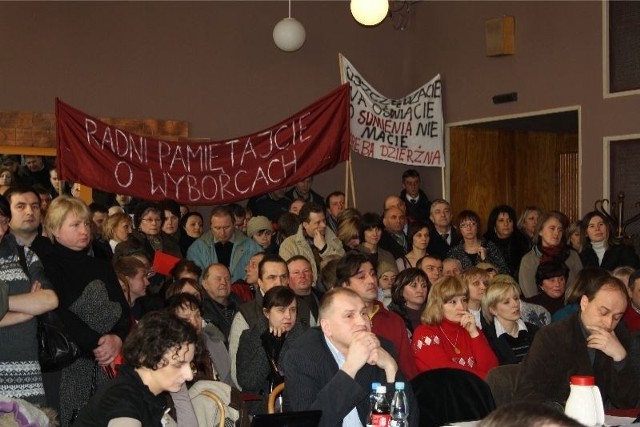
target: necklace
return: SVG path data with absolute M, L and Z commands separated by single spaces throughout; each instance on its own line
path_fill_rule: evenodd
M 462 351 L 457 347 L 457 343 L 459 335 L 460 329 L 458 329 L 456 335 L 455 339 L 455 343 L 452 343 L 451 341 L 443 330 L 441 326 L 438 326 L 443 335 L 447 341 L 452 347 L 455 353 L 459 355 Z

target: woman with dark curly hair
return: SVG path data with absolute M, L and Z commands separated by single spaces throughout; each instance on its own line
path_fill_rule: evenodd
M 191 365 L 194 355 L 197 336 L 195 329 L 186 322 L 164 311 L 156 311 L 148 314 L 139 322 L 136 329 L 127 337 L 123 349 L 124 357 L 127 364 L 120 367 L 118 377 L 102 387 L 80 412 L 73 426 L 134 427 L 159 427 L 164 425 L 162 421 L 165 411 L 165 399 L 160 395 L 164 392 L 178 392 L 183 384 L 193 378 Z
M 487 229 L 484 235 L 485 239 L 494 243 L 500 251 L 509 269 L 509 274 L 516 278 L 517 276 L 521 260 L 531 247 L 531 242 L 528 236 L 515 226 L 516 220 L 516 215 L 515 211 L 511 206 L 505 205 L 501 205 L 494 208 L 491 212 L 488 220 Z
M 509 269 L 498 247 L 491 241 L 480 237 L 481 222 L 478 214 L 470 210 L 464 210 L 458 214 L 456 221 L 456 226 L 462 238 L 460 242 L 449 250 L 447 257 L 457 259 L 461 263 L 463 270 L 482 262 L 486 262 L 496 267 L 499 274 L 509 274 Z
M 412 267 L 406 269 L 399 273 L 392 287 L 392 302 L 389 304 L 388 309 L 400 315 L 404 320 L 408 330 L 412 333 L 421 323 L 420 317 L 426 305 L 426 301 L 429 289 L 429 282 L 427 276 L 421 269 Z

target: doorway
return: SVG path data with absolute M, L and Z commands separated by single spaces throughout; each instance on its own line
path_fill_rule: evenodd
M 503 203 L 512 206 L 518 214 L 528 206 L 536 206 L 544 211 L 555 209 L 564 212 L 572 222 L 579 218 L 580 192 L 580 112 L 578 107 L 549 111 L 518 116 L 499 117 L 464 123 L 455 123 L 447 126 L 447 167 L 445 173 L 447 196 L 455 213 L 467 208 L 477 212 L 480 218 L 487 219 L 492 208 Z

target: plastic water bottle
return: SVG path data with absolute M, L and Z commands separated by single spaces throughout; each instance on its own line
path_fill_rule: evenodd
M 405 386 L 404 382 L 395 382 L 395 391 L 391 405 L 391 427 L 405 427 L 408 425 L 407 420 L 409 413 L 408 401 L 404 390 Z

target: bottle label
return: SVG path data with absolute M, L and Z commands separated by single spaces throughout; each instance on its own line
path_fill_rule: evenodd
M 389 427 L 391 423 L 391 418 L 390 414 L 372 414 L 371 417 L 371 425 L 378 427 Z

